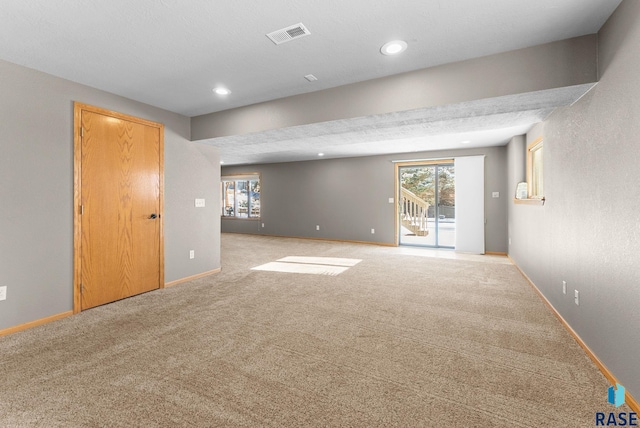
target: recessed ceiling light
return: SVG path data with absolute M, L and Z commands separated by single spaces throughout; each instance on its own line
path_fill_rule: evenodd
M 324 155 L 324 153 L 318 153 L 319 158 L 320 157 L 323 157 Z
M 224 164 L 225 162 L 224 161 L 220 161 L 220 164 Z
M 231 91 L 223 87 L 219 87 L 214 89 L 214 92 L 219 95 L 227 95 L 231 93 Z
M 465 140 L 460 142 L 462 143 L 460 144 L 468 144 L 472 142 L 469 140 Z
M 402 52 L 407 49 L 407 42 L 400 40 L 391 41 L 386 43 L 381 47 L 380 52 L 385 55 L 393 55 L 398 54 Z

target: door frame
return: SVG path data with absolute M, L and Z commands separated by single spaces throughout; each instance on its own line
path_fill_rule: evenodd
M 403 167 L 420 166 L 425 166 L 443 164 L 454 164 L 455 162 L 453 158 L 442 158 L 440 159 L 419 160 L 400 162 L 394 162 L 395 167 L 394 170 L 394 181 L 395 185 L 394 187 L 396 203 L 395 216 L 395 245 L 400 246 L 400 185 L 401 187 L 399 169 Z
M 74 235 L 73 242 L 74 264 L 73 281 L 74 297 L 73 314 L 81 312 L 82 304 L 81 286 L 82 280 L 82 247 L 81 243 L 82 231 L 81 211 L 82 207 L 81 193 L 82 185 L 81 179 L 82 175 L 82 112 L 86 111 L 148 126 L 159 129 L 159 251 L 159 288 L 164 288 L 164 177 L 164 128 L 163 124 L 78 102 L 74 102 L 74 128 L 73 132 L 74 144 L 74 182 L 73 223 Z

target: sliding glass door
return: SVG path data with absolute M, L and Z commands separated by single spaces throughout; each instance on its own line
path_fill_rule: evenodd
M 401 245 L 412 245 L 449 248 L 454 248 L 456 227 L 455 218 L 455 169 L 452 163 L 416 165 L 399 167 L 399 175 L 400 191 L 399 236 Z

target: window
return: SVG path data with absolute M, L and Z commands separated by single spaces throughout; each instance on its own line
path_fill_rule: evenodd
M 541 138 L 538 138 L 527 147 L 527 177 L 529 198 L 534 199 L 544 199 L 543 184 L 543 142 Z
M 226 218 L 247 219 L 256 219 L 260 218 L 260 176 L 257 174 L 244 174 L 240 175 L 223 176 L 221 180 L 222 206 L 222 216 Z

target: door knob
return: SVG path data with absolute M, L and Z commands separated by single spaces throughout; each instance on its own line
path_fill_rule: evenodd
M 152 213 L 149 217 L 149 219 L 154 219 L 158 218 L 158 215 L 156 213 Z

